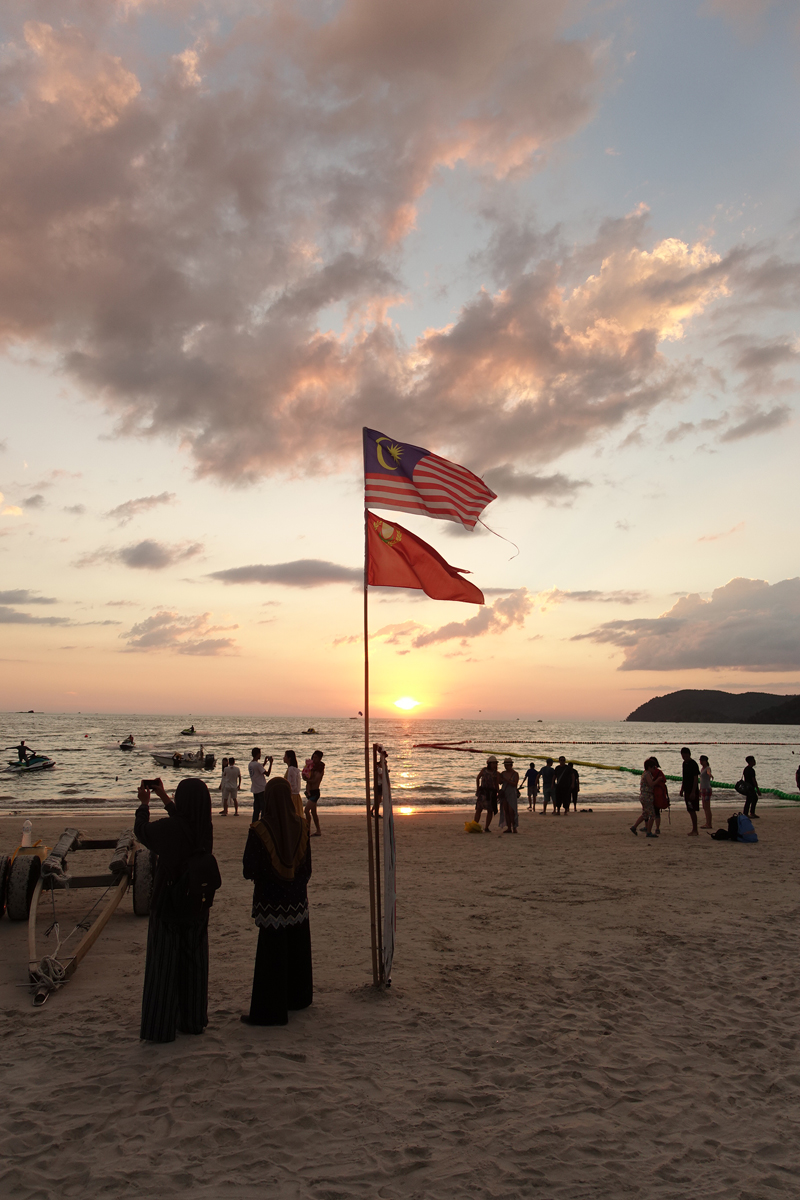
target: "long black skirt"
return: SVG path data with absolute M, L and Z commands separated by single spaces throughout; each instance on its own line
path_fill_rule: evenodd
M 208 1023 L 207 1013 L 209 961 L 207 920 L 184 926 L 166 925 L 156 914 L 151 913 L 149 920 L 140 1038 L 154 1042 L 174 1042 L 178 1030 L 183 1033 L 200 1034 Z
M 250 1022 L 262 1025 L 287 1025 L 289 1012 L 306 1008 L 313 1002 L 313 986 L 310 929 L 309 921 L 305 920 L 301 924 L 270 929 L 259 928 L 250 1011 Z

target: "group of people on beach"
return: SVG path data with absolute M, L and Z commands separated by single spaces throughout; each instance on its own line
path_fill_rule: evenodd
M 322 836 L 317 810 L 325 767 L 323 751 L 315 750 L 301 772 L 295 751 L 290 749 L 284 752 L 283 761 L 287 768 L 284 777 L 288 784 L 299 816 L 315 826 L 315 832 L 309 836 Z M 251 752 L 251 760 L 248 766 L 253 803 L 253 821 L 257 821 L 267 781 L 271 774 L 274 761 L 273 755 L 265 756 L 263 762 L 261 749 L 255 746 Z M 238 815 L 238 793 L 242 785 L 241 772 L 234 757 L 223 757 L 222 762 L 222 773 L 219 787 L 222 801 L 220 816 L 228 816 L 230 803 L 234 805 L 234 815 Z M 301 798 L 301 789 L 305 780 L 305 805 Z
M 201 1035 L 208 1023 L 209 911 L 221 880 L 213 851 L 212 796 L 202 778 L 183 779 L 170 799 L 160 779 L 141 782 L 133 828 L 137 840 L 157 857 L 150 907 L 140 1037 L 151 1042 L 174 1042 L 177 1033 Z M 323 753 L 316 750 L 301 773 L 294 751 L 285 752 L 286 776 L 270 778 L 273 756 L 262 761 L 260 748 L 255 747 L 249 767 L 254 812 L 243 853 L 243 877 L 254 882 L 252 916 L 259 931 L 249 1011 L 240 1018 L 246 1025 L 287 1025 L 289 1012 L 307 1008 L 313 1001 L 313 983 L 307 885 L 311 875 L 310 836 L 321 836 L 316 810 L 324 770 Z M 231 802 L 237 815 L 241 774 L 234 757 L 223 761 L 221 814 L 226 816 Z M 167 817 L 150 820 L 151 792 L 163 802 Z M 306 775 L 305 807 L 299 793 Z
M 502 773 L 498 769 L 497 756 L 489 755 L 486 765 L 476 775 L 476 808 L 474 820 L 479 825 L 482 813 L 486 814 L 484 831 L 488 833 L 494 816 L 500 811 L 499 829 L 504 833 L 517 834 L 519 823 L 520 778 L 511 757 L 504 758 Z M 567 762 L 565 756 L 560 756 L 555 767 L 552 758 L 547 758 L 540 772 L 532 761 L 522 780 L 522 786 L 527 785 L 528 811 L 535 811 L 540 782 L 542 789 L 542 815 L 546 812 L 548 804 L 552 802 L 552 813 L 569 813 L 571 803 L 576 811 L 580 787 L 579 774 L 571 762 Z
M 711 801 L 713 775 L 707 755 L 699 754 L 699 764 L 693 759 L 690 747 L 681 747 L 682 769 L 680 794 L 683 798 L 692 823 L 688 836 L 699 836 L 698 817 L 702 805 L 705 822 L 700 828 L 709 831 L 713 829 Z M 631 832 L 638 835 L 638 826 L 644 823 L 647 838 L 659 837 L 661 814 L 670 804 L 666 778 L 655 755 L 644 761 L 644 770 L 640 778 L 640 798 L 642 813 L 631 828 Z M 743 814 L 758 820 L 755 810 L 760 794 L 755 772 L 756 760 L 752 755 L 747 755 L 741 781 L 735 788 L 745 799 Z

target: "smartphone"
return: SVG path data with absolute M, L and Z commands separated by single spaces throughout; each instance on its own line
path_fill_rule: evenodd
M 149 790 L 152 790 L 158 787 L 161 783 L 161 779 L 143 779 L 141 782 L 141 786 Z

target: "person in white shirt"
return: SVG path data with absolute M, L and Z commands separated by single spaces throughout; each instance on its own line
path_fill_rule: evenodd
M 301 794 L 302 775 L 298 766 L 296 754 L 293 750 L 287 750 L 283 757 L 283 762 L 288 766 L 284 777 L 289 784 L 291 790 L 293 802 L 299 816 L 303 819 L 303 805 Z
M 228 760 L 223 760 L 222 779 L 221 787 L 223 808 L 220 815 L 227 815 L 229 802 L 233 802 L 235 815 L 238 815 L 238 790 L 241 786 L 241 774 L 239 769 L 235 764 L 235 758 L 232 757 Z
M 268 763 L 268 767 L 261 763 L 261 749 L 256 747 L 252 749 L 252 759 L 248 766 L 251 783 L 251 789 L 253 796 L 253 823 L 259 820 L 263 809 L 266 781 L 271 773 L 273 762 L 272 756 L 268 756 L 264 761 Z

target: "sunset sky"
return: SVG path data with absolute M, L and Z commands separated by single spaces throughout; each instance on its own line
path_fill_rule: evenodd
M 0 396 L 0 709 L 353 715 L 361 706 L 362 425 L 428 448 L 481 474 L 498 495 L 483 518 L 503 538 L 420 517 L 397 516 L 486 592 L 486 608 L 382 591 L 371 596 L 373 704 L 386 714 L 401 695 L 418 698 L 422 716 L 620 718 L 650 696 L 685 687 L 800 692 L 800 614 L 795 495 L 800 468 L 796 408 L 800 346 L 800 18 L 794 0 L 575 0 L 280 0 L 276 3 L 176 0 L 7 0 L 0 15 Z M 250 565 L 250 583 L 229 574 Z

